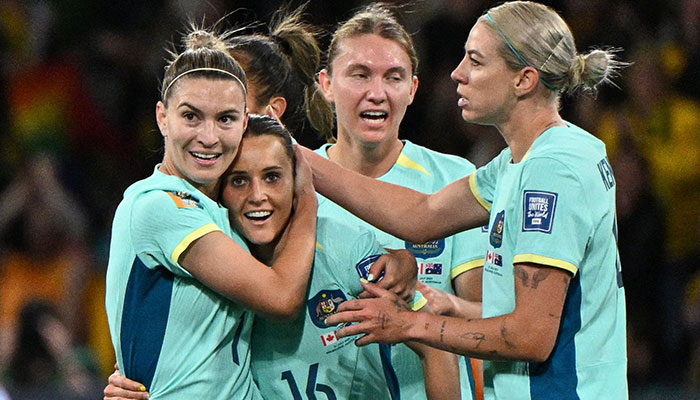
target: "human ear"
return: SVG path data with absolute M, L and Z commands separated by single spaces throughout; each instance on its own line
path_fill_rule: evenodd
M 268 107 L 270 107 L 276 118 L 279 119 L 281 118 L 286 110 L 287 106 L 287 101 L 285 97 L 279 96 L 274 96 L 270 99 Z
M 325 68 L 319 72 L 319 84 L 326 100 L 333 104 L 334 98 L 332 91 L 331 84 L 331 75 L 329 71 Z
M 533 67 L 529 66 L 521 69 L 516 76 L 515 81 L 515 89 L 517 95 L 525 95 L 531 92 L 536 88 L 539 81 L 539 72 Z
M 156 107 L 156 118 L 159 129 L 163 137 L 167 137 L 167 115 L 166 117 L 167 108 L 162 101 L 158 101 Z
M 414 75 L 412 77 L 412 87 L 409 96 L 409 106 L 413 102 L 419 83 L 418 77 Z

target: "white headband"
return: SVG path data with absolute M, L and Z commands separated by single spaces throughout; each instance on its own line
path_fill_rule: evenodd
M 221 73 L 229 76 L 236 80 L 241 86 L 245 97 L 247 96 L 247 90 L 245 85 L 240 78 L 235 75 L 231 72 L 216 68 L 208 68 L 205 67 L 201 68 L 197 68 L 191 69 L 180 74 L 173 79 L 168 85 L 165 90 L 163 94 L 163 101 L 167 98 L 168 91 L 173 84 L 179 79 L 185 75 L 193 72 L 202 71 L 212 71 Z

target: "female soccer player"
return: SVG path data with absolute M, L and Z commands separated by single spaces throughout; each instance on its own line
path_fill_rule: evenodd
M 523 399 L 626 398 L 625 303 L 615 236 L 615 181 L 601 141 L 561 118 L 558 111 L 560 95 L 581 89 L 592 90 L 609 80 L 621 66 L 610 50 L 594 50 L 586 54 L 577 53 L 570 29 L 557 13 L 542 4 L 530 2 L 508 2 L 488 10 L 472 28 L 465 46 L 466 56 L 451 75 L 458 84 L 459 106 L 465 121 L 498 127 L 509 147 L 487 165 L 431 195 L 364 177 L 342 168 L 307 149 L 303 154 L 313 167 L 316 190 L 381 229 L 417 243 L 490 223 L 483 283 L 483 319 L 470 319 L 410 313 L 388 300 L 392 296 L 370 285 L 365 286 L 374 294 L 382 294 L 384 298 L 355 300 L 344 303 L 328 323 L 359 322 L 339 329 L 338 337 L 365 333 L 356 343 L 393 343 L 411 339 L 451 351 L 484 359 L 485 397 Z
M 411 37 L 385 4 L 369 4 L 338 27 L 332 37 L 328 53 L 326 68 L 320 71 L 319 80 L 323 95 L 333 104 L 337 119 L 337 143 L 323 145 L 315 152 L 342 166 L 365 176 L 411 188 L 426 193 L 435 192 L 454 180 L 464 177 L 475 170 L 472 164 L 461 158 L 436 152 L 399 138 L 399 127 L 418 87 L 418 59 Z M 460 297 L 477 303 L 481 302 L 481 267 L 484 261 L 486 235 L 479 228 L 448 237 L 434 237 L 429 241 L 407 241 L 373 228 L 381 244 L 390 248 L 406 248 L 412 251 L 419 263 L 419 280 L 425 284 L 451 294 L 456 292 Z M 400 384 L 402 396 L 413 399 L 425 399 L 425 392 L 421 363 L 413 352 L 402 345 L 392 346 L 392 357 Z M 370 226 L 326 198 L 319 199 L 319 215 L 342 219 L 346 223 Z M 480 373 L 473 374 L 471 360 L 461 357 L 462 396 L 470 400 L 474 395 L 474 374 L 480 382 Z M 425 211 L 417 207 L 408 214 L 409 219 Z M 435 311 L 462 314 L 464 310 L 433 309 Z M 471 306 L 473 316 L 480 316 L 481 308 Z M 361 196 L 362 190 L 355 186 L 355 196 Z M 449 302 L 465 307 L 461 301 Z
M 221 176 L 234 158 L 247 121 L 245 75 L 236 61 L 229 56 L 221 39 L 205 30 L 194 30 L 185 39 L 186 49 L 169 63 L 162 84 L 161 98 L 156 107 L 157 122 L 165 141 L 164 161 L 156 167 L 152 176 L 129 186 L 115 214 L 107 275 L 106 308 L 118 363 L 126 376 L 147 385 L 153 398 L 260 399 L 249 369 L 252 320 L 248 309 L 270 317 L 293 319 L 302 307 L 314 253 L 317 200 L 306 170 L 297 174 L 296 207 L 272 269 L 250 255 L 243 240 L 230 227 L 226 210 L 215 201 Z

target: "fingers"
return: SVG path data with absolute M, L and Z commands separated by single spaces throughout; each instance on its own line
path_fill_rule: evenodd
M 373 282 L 377 282 L 378 279 L 383 278 L 383 274 L 386 268 L 387 263 L 391 260 L 390 255 L 384 254 L 378 258 L 375 262 L 371 264 L 368 275 L 367 280 Z M 378 282 L 383 282 L 382 280 Z
M 104 389 L 104 400 L 124 400 L 131 399 L 142 400 L 149 399 L 149 392 L 133 391 L 125 390 L 111 384 Z
M 108 378 L 109 386 L 105 389 L 105 394 L 107 394 L 107 389 L 111 386 L 113 386 L 115 391 L 121 396 L 124 396 L 126 393 L 133 392 L 138 394 L 142 397 L 135 397 L 140 399 L 145 398 L 149 398 L 142 396 L 146 391 L 145 386 L 140 383 L 127 378 L 122 376 L 119 370 L 117 370 Z
M 377 284 L 371 282 L 365 281 L 361 281 L 361 284 L 367 293 L 374 297 L 389 297 L 391 298 L 395 296 L 395 294 L 388 290 Z M 348 302 L 342 303 L 344 304 Z

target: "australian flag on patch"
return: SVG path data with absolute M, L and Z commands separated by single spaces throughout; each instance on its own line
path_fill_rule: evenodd
M 502 266 L 502 256 L 499 254 L 488 249 L 487 254 L 487 258 L 486 260 L 487 262 L 497 266 Z
M 420 274 L 433 275 L 437 275 L 442 274 L 442 264 L 440 263 L 421 263 L 420 266 Z

